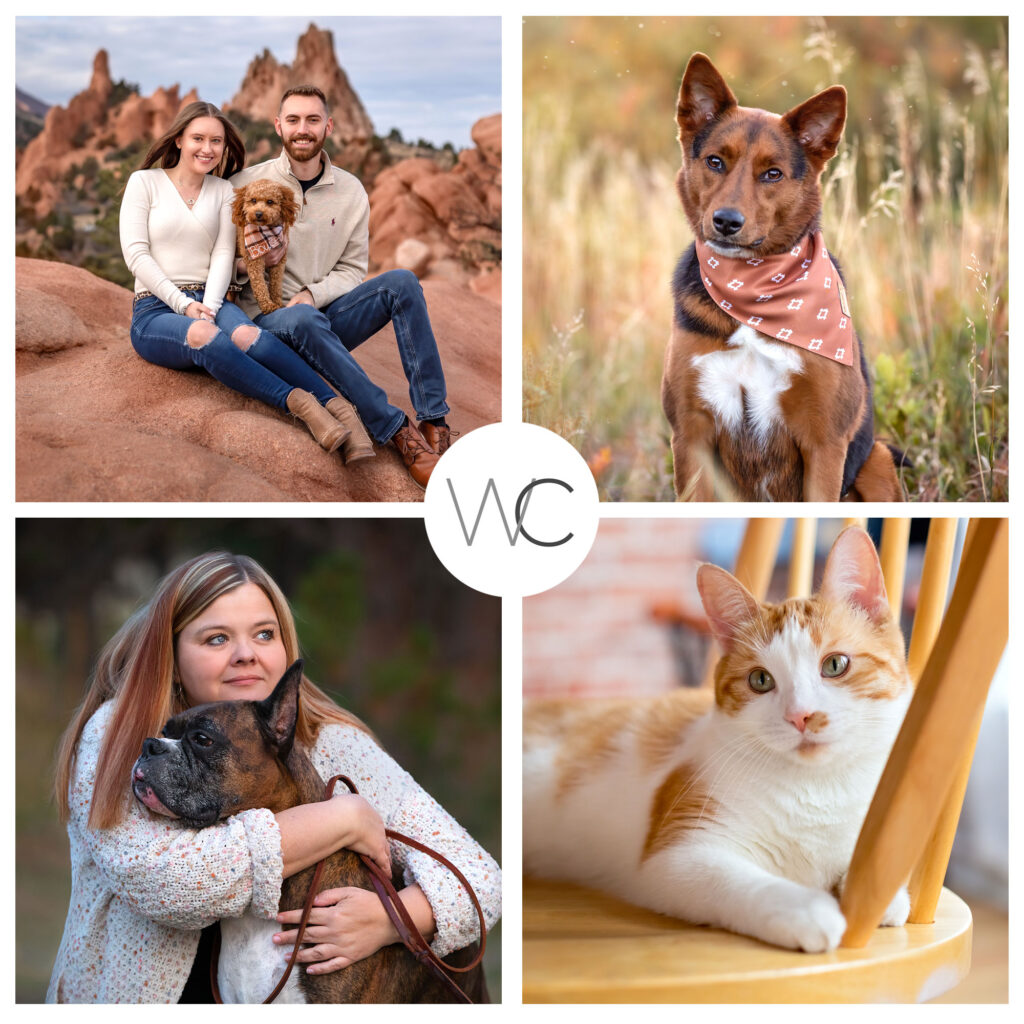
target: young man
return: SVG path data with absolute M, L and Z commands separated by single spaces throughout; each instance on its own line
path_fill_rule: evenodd
M 334 126 L 324 94 L 315 86 L 301 86 L 285 91 L 274 126 L 284 145 L 279 157 L 242 170 L 230 180 L 237 187 L 263 177 L 285 185 L 293 190 L 302 210 L 289 235 L 282 297 L 287 306 L 263 315 L 246 285 L 239 303 L 255 323 L 284 340 L 356 407 L 363 423 L 377 443 L 393 442 L 415 482 L 424 488 L 439 457 L 450 444 L 444 376 L 421 288 L 415 275 L 405 270 L 390 271 L 367 281 L 369 200 L 357 178 L 332 165 L 322 149 Z M 350 352 L 388 323 L 392 321 L 414 409 L 420 421 L 418 427 L 372 382 Z M 364 444 L 342 449 L 347 461 L 373 453 L 368 437 L 349 419 L 354 439 L 361 432 Z M 285 247 L 277 247 L 265 256 L 268 264 L 278 263 Z M 332 412 L 346 423 L 340 402 Z

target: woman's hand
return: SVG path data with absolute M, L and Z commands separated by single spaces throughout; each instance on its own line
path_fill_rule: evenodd
M 295 959 L 297 964 L 309 964 L 308 972 L 315 974 L 330 973 L 365 958 L 398 938 L 379 898 L 373 892 L 357 888 L 328 889 L 317 896 L 302 941 L 316 944 L 300 949 Z M 274 934 L 273 942 L 289 948 L 294 945 L 297 928 Z M 303 911 L 295 910 L 277 914 L 277 921 L 282 924 L 298 925 Z
M 346 887 L 322 891 L 315 899 L 303 941 L 314 944 L 300 950 L 296 957 L 296 964 L 309 964 L 307 972 L 317 974 L 330 973 L 367 957 L 386 945 L 399 941 L 399 936 L 376 893 L 358 888 Z M 420 932 L 429 940 L 433 937 L 435 926 L 432 909 L 417 884 L 402 890 L 399 896 Z M 273 941 L 278 945 L 290 947 L 294 945 L 297 928 L 274 934 Z M 287 925 L 298 925 L 303 911 L 294 910 L 277 914 L 277 922 Z
M 214 321 L 216 314 L 211 308 L 198 301 L 193 301 L 187 307 L 184 315 L 192 319 Z

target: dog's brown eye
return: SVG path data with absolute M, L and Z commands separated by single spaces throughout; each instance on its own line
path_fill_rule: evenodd
M 714 171 L 718 172 L 724 170 L 725 166 L 724 162 L 721 157 L 714 155 L 706 157 L 706 165 Z
M 213 739 L 201 731 L 196 731 L 191 736 L 192 741 L 197 745 L 203 747 L 210 747 L 213 743 Z
M 783 172 L 778 168 L 771 168 L 762 174 L 762 180 L 772 182 L 781 180 L 783 176 Z

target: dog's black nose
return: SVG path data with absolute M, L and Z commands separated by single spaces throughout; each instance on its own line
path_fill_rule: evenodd
M 162 754 L 164 751 L 158 739 L 152 738 L 146 738 L 143 743 L 142 750 L 143 756 L 152 757 Z
M 715 228 L 722 236 L 729 236 L 738 232 L 744 226 L 745 218 L 741 212 L 733 208 L 723 208 L 714 212 L 712 220 Z

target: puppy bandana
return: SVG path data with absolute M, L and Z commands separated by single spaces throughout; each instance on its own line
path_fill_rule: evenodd
M 270 227 L 258 224 L 248 223 L 244 227 L 243 243 L 250 258 L 255 259 L 267 254 L 270 250 L 281 246 L 283 230 L 281 225 Z
M 766 337 L 785 342 L 847 365 L 853 364 L 853 327 L 845 291 L 838 272 L 825 247 L 821 231 L 804 238 L 786 253 L 760 258 L 725 257 L 718 254 L 698 239 L 695 244 L 705 290 L 720 308 L 739 323 L 750 327 Z

